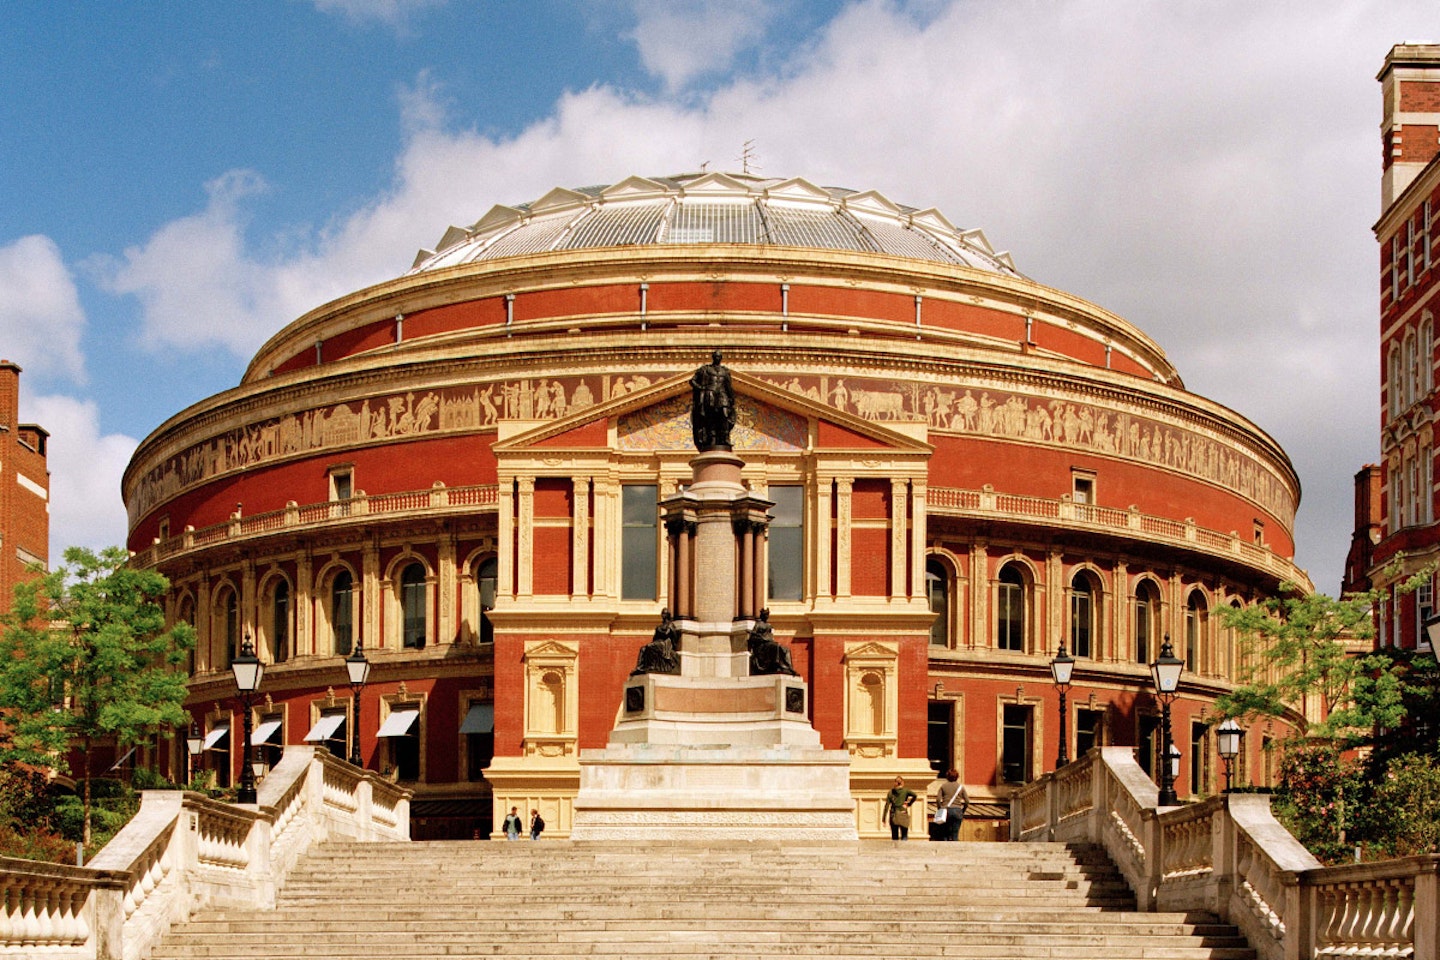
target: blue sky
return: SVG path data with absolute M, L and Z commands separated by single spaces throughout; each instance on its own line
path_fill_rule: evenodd
M 1282 442 L 1303 482 L 1298 559 L 1324 591 L 1336 590 L 1349 536 L 1351 476 L 1378 455 L 1377 253 L 1370 227 L 1378 216 L 1380 96 L 1374 77 L 1393 42 L 1440 39 L 1434 0 L 1272 2 L 848 2 L 466 2 L 439 0 L 258 0 L 252 3 L 55 3 L 16 0 L 0 29 L 0 352 L 24 367 L 22 415 L 52 430 L 52 548 L 123 542 L 119 476 L 138 441 L 188 404 L 236 384 L 253 350 L 292 319 L 332 297 L 400 273 L 452 223 L 471 224 L 493 204 L 535 198 L 548 189 L 693 168 L 735 169 L 743 142 L 755 139 L 761 172 L 884 192 L 901 203 L 938 207 L 960 226 L 979 227 L 1033 279 L 1081 295 L 1131 320 L 1159 341 L 1194 391 L 1240 411 Z

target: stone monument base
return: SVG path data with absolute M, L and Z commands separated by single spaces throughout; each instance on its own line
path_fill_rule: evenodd
M 602 749 L 580 751 L 580 789 L 575 799 L 572 840 L 759 839 L 822 840 L 858 840 L 854 803 L 849 790 L 850 757 L 846 751 L 794 745 L 757 746 L 614 743 Z

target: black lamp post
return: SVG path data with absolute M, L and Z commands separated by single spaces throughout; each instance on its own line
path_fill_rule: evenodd
M 1217 749 L 1224 765 L 1226 783 L 1225 788 L 1225 794 L 1231 793 L 1232 763 L 1239 752 L 1242 732 L 1240 727 L 1234 718 L 1227 718 L 1219 727 L 1217 731 Z
M 197 722 L 192 720 L 186 739 L 187 759 L 187 773 L 186 782 L 193 780 L 196 774 L 196 767 L 199 761 L 199 757 L 204 747 L 204 737 Z
M 1423 627 L 1426 637 L 1430 645 L 1431 652 L 1437 663 L 1440 664 L 1440 612 L 1424 621 Z
M 1052 677 L 1059 695 L 1059 743 L 1056 761 L 1057 770 L 1068 764 L 1067 703 L 1067 692 L 1070 685 L 1076 658 L 1067 654 L 1063 641 L 1061 641 L 1056 655 L 1050 662 Z
M 251 709 L 252 699 L 262 680 L 265 665 L 256 657 L 252 640 L 247 630 L 244 637 L 240 653 L 230 664 L 242 702 L 243 714 L 243 753 L 241 769 L 241 781 L 237 795 L 237 802 L 241 804 L 253 804 L 257 802 L 255 774 L 251 760 L 252 746 L 252 724 Z
M 364 766 L 360 745 L 360 728 L 361 692 L 367 681 L 372 666 L 364 655 L 361 644 L 357 642 L 351 655 L 345 659 L 345 665 L 353 695 L 352 710 L 351 751 L 349 762 L 360 767 Z
M 1170 639 L 1166 634 L 1159 656 L 1151 665 L 1152 680 L 1155 692 L 1162 705 L 1162 746 L 1161 780 L 1157 803 L 1161 806 L 1174 806 L 1179 803 L 1174 787 L 1175 772 L 1172 768 L 1171 753 L 1173 746 L 1171 731 L 1171 705 L 1176 697 L 1180 676 L 1185 664 L 1174 655 Z

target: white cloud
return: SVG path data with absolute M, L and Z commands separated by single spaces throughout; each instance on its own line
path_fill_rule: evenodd
M 778 73 L 732 79 L 701 99 L 651 98 L 603 86 L 563 95 L 550 114 L 507 140 L 446 128 L 430 78 L 423 75 L 403 98 L 407 130 L 391 187 L 281 263 L 266 262 L 245 239 L 244 200 L 253 181 L 240 174 L 215 187 L 205 211 L 166 226 L 117 265 L 112 288 L 140 296 L 148 338 L 173 345 L 223 344 L 243 355 L 296 316 L 329 298 L 403 272 L 417 247 L 431 246 L 449 223 L 470 224 L 492 205 L 535 198 L 552 186 L 611 182 L 626 175 L 735 167 L 742 142 L 755 138 L 763 173 L 884 191 L 899 202 L 938 207 L 963 227 L 980 226 L 1036 280 L 1086 297 L 1132 320 L 1166 348 L 1192 389 L 1242 411 L 1289 448 L 1306 486 L 1300 559 L 1323 589 L 1335 589 L 1349 534 L 1351 473 L 1375 455 L 1376 255 L 1369 227 L 1378 213 L 1380 99 L 1373 78 L 1392 42 L 1423 31 L 1433 10 L 1422 0 L 1123 5 L 1076 0 L 1053 4 L 952 4 L 920 20 L 888 2 L 848 5 Z M 681 45 L 666 41 L 676 20 L 659 7 L 647 10 L 635 37 L 653 70 L 676 86 L 729 59 L 751 40 L 734 21 Z
M 625 36 L 635 43 L 645 68 L 663 81 L 669 90 L 679 90 L 697 78 L 727 69 L 742 51 L 760 42 L 781 11 L 779 4 L 765 0 L 728 0 L 724 4 L 707 0 L 632 0 L 637 23 Z
M 85 366 L 80 343 L 86 320 L 73 278 L 54 242 L 46 236 L 31 235 L 0 248 L 0 352 L 32 374 L 59 375 L 81 384 L 86 379 Z
M 50 432 L 47 457 L 51 477 L 50 498 L 50 550 L 53 563 L 68 546 L 84 546 L 97 549 L 126 543 L 126 514 L 119 506 L 122 474 L 138 443 L 134 438 L 119 434 L 101 434 L 98 409 L 95 403 L 61 395 L 21 395 L 22 420 L 37 423 Z
M 314 0 L 316 8 L 323 13 L 340 15 L 353 23 L 360 24 L 375 22 L 398 28 L 405 26 L 409 17 L 425 9 L 442 5 L 448 0 Z

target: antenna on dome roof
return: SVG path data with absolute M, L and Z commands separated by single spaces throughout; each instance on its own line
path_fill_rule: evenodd
M 757 172 L 761 169 L 757 162 L 757 155 L 754 148 L 756 142 L 753 138 L 744 142 L 742 149 L 742 154 L 739 159 L 742 166 L 742 173 L 747 174 Z
M 699 168 L 702 174 L 708 172 L 708 167 L 711 161 L 707 160 L 700 163 Z

